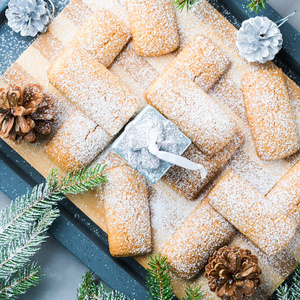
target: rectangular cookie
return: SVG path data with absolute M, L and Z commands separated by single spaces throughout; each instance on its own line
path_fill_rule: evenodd
M 225 113 L 219 105 L 196 84 L 183 73 L 170 70 L 166 72 L 155 81 L 146 92 L 146 100 L 166 117 L 175 123 L 183 133 L 185 133 L 200 150 L 206 155 L 211 156 L 226 146 L 232 138 L 239 130 L 234 120 L 229 115 Z
M 179 47 L 179 38 L 176 21 L 175 11 L 171 0 L 127 0 L 127 9 L 133 37 L 134 47 L 137 54 L 143 56 L 159 56 L 173 51 Z
M 229 223 L 220 215 L 204 200 L 197 207 L 187 218 L 181 226 L 167 243 L 161 252 L 162 256 L 167 257 L 167 261 L 170 265 L 173 272 L 180 277 L 186 279 L 190 279 L 193 277 L 203 268 L 214 251 L 229 241 L 229 240 L 235 231 L 234 227 Z
M 205 92 L 209 90 L 223 73 L 226 71 L 230 64 L 230 60 L 229 59 L 219 46 L 212 42 L 208 37 L 197 35 L 178 55 L 171 64 L 170 69 L 176 69 L 179 71 L 183 72 L 191 79 L 201 87 Z
M 178 192 L 182 195 L 189 200 L 195 199 L 210 180 L 215 177 L 218 172 L 222 169 L 233 154 L 240 146 L 243 142 L 241 135 L 237 134 L 233 138 L 222 150 L 216 153 L 211 157 L 205 155 L 193 144 L 186 150 L 182 156 L 196 163 L 203 165 L 207 172 L 206 176 L 203 180 L 199 170 L 194 171 L 186 169 L 176 166 L 171 167 L 163 178 L 174 190 Z
M 104 187 L 104 193 L 105 215 L 110 253 L 114 256 L 132 256 L 145 254 L 151 252 L 152 248 L 151 234 L 150 215 L 147 186 L 146 179 L 136 171 L 128 166 L 123 166 L 110 169 L 107 182 Z
M 230 169 L 217 184 L 207 197 L 209 204 L 227 220 L 264 252 L 270 255 L 275 255 L 284 249 L 292 239 L 296 231 L 297 226 L 295 222 L 280 211 L 269 201 L 247 182 L 232 171 Z
M 76 109 L 69 118 L 65 121 L 54 135 L 45 146 L 45 151 L 54 162 L 61 168 L 67 171 L 77 171 L 81 168 L 89 164 L 105 147 L 110 142 L 111 137 L 98 125 L 86 116 L 78 109 Z
M 64 52 L 60 57 L 56 59 L 52 67 L 49 71 L 49 82 L 66 95 L 69 101 L 79 108 L 111 136 L 113 136 L 120 131 L 127 121 L 131 118 L 138 108 L 138 101 L 135 96 L 123 83 L 101 64 L 88 53 L 74 49 L 71 49 Z
M 300 162 L 299 162 L 291 168 L 276 184 L 270 191 L 267 195 L 267 198 L 272 201 L 273 205 L 277 207 L 290 217 L 291 217 L 300 225 Z
M 108 67 L 126 44 L 129 40 L 131 36 L 131 32 L 122 21 L 105 9 L 100 9 L 92 15 L 92 16 L 79 31 L 71 42 L 69 47 L 75 47 L 85 50 L 94 57 L 99 60 L 100 63 L 106 67 Z
M 286 157 L 296 152 L 299 148 L 299 139 L 297 133 L 290 102 L 282 71 L 281 69 L 268 69 L 266 70 L 260 70 L 246 75 L 242 81 L 242 87 L 246 109 L 252 135 L 257 153 L 260 158 L 266 160 L 274 160 Z

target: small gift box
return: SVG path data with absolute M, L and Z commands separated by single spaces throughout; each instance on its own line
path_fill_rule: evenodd
M 167 161 L 174 161 L 174 162 L 186 160 L 180 156 L 188 147 L 191 143 L 191 141 L 186 135 L 181 132 L 173 122 L 167 119 L 151 106 L 147 104 L 134 120 L 127 125 L 124 131 L 116 140 L 112 146 L 113 150 L 117 152 L 120 156 L 126 160 L 131 167 L 137 170 L 151 182 L 154 184 L 162 177 L 173 164 Z

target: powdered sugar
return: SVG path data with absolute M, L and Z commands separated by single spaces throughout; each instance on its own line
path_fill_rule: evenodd
M 268 201 L 256 190 L 249 185 L 246 181 L 241 178 L 232 171 L 228 171 L 225 175 L 208 196 L 209 202 L 216 210 L 230 222 L 241 232 L 252 241 L 261 249 L 268 254 L 276 254 L 283 250 L 291 240 L 296 230 L 296 224 L 276 208 Z
M 132 31 L 135 50 L 139 55 L 148 56 L 155 56 L 165 54 L 175 50 L 179 45 L 179 40 L 174 9 L 170 0 L 153 0 L 149 1 L 133 0 L 127 0 L 128 13 Z
M 139 173 L 128 166 L 122 166 L 110 170 L 108 181 L 105 185 L 104 189 L 105 215 L 108 232 L 110 251 L 113 256 L 129 256 L 148 253 L 152 250 L 151 235 L 150 216 L 146 181 Z
M 257 71 L 246 76 L 243 80 L 242 85 L 249 122 L 257 153 L 261 159 L 269 160 L 282 158 L 290 155 L 296 152 L 300 146 L 295 123 L 294 123 L 292 111 L 281 70 L 271 69 L 273 70 L 265 70 Z
M 94 59 L 88 54 L 81 51 L 76 51 L 76 49 L 71 49 L 58 58 L 49 73 L 49 79 L 52 84 L 63 92 L 68 98 L 68 99 L 83 111 L 87 113 L 91 119 L 103 128 L 109 135 L 114 136 L 124 125 L 135 112 L 138 108 L 138 104 L 137 100 L 130 90 L 126 87 L 102 65 Z
M 216 212 L 204 201 L 192 212 L 184 223 L 176 232 L 170 241 L 166 245 L 161 252 L 166 257 L 174 272 L 184 278 L 189 279 L 196 275 L 205 264 L 212 253 L 215 250 L 230 239 L 234 232 L 234 228 L 221 216 Z
M 73 114 L 62 125 L 54 136 L 45 147 L 45 150 L 50 157 L 60 166 L 67 171 L 74 171 L 90 163 L 95 158 L 97 154 L 103 150 L 110 140 L 110 138 L 100 127 L 78 110 L 75 110 Z
M 204 92 L 184 74 L 171 72 L 173 73 L 166 72 L 154 82 L 147 92 L 146 97 L 147 101 L 155 107 L 164 115 L 175 123 L 180 129 L 184 133 L 195 143 L 204 154 L 211 155 L 221 150 L 231 139 L 238 129 L 234 121 L 227 114 L 222 111 L 221 107 L 217 104 Z

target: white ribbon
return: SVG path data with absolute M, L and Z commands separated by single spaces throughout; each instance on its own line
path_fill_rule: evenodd
M 151 154 L 159 158 L 160 159 L 179 166 L 190 170 L 200 170 L 200 174 L 202 179 L 206 178 L 207 173 L 206 169 L 200 164 L 195 163 L 179 155 L 172 153 L 164 151 L 160 151 L 156 143 L 157 138 L 159 134 L 157 131 L 151 130 L 150 129 L 149 136 L 149 140 L 148 149 Z

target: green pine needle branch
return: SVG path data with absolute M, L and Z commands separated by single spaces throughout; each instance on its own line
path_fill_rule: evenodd
M 193 6 L 197 3 L 201 1 L 199 0 L 175 0 L 174 3 L 176 8 L 180 10 L 181 12 L 186 6 L 186 10 L 189 11 L 192 7 Z
M 38 283 L 40 277 L 39 268 L 34 264 L 30 267 L 28 264 L 32 256 L 40 249 L 41 245 L 47 237 L 46 233 L 49 227 L 59 215 L 59 211 L 55 206 L 59 200 L 63 199 L 63 194 L 78 194 L 94 188 L 107 180 L 106 179 L 103 165 L 97 165 L 94 167 L 84 168 L 77 173 L 73 172 L 61 177 L 56 169 L 51 170 L 45 184 L 38 185 L 21 197 L 16 199 L 11 205 L 4 208 L 0 211 L 0 299 L 13 299 L 19 295 L 24 293 L 30 288 Z
M 40 271 L 40 267 L 34 263 L 30 265 L 26 265 L 20 270 L 12 276 L 6 281 L 0 281 L 0 300 L 13 299 L 17 299 L 20 295 L 25 293 L 28 289 L 36 286 L 39 282 L 41 276 Z
M 290 286 L 287 284 L 285 284 L 279 288 L 276 295 L 278 300 L 299 300 L 300 298 L 300 263 L 295 270 L 295 275 L 293 276 L 292 283 Z
M 175 7 L 181 11 L 186 7 L 187 12 L 188 11 L 195 5 L 201 1 L 199 0 L 175 0 L 174 3 Z M 251 12 L 253 11 L 257 12 L 260 8 L 260 10 L 265 8 L 265 4 L 269 1 L 267 0 L 246 0 L 251 2 L 247 7 Z
M 265 4 L 269 1 L 267 0 L 248 0 L 246 1 L 251 1 L 251 2 L 247 7 L 251 12 L 254 11 L 257 13 L 258 10 L 261 10 L 265 8 Z
M 170 266 L 166 261 L 166 257 L 162 257 L 160 253 L 154 257 L 150 256 L 150 259 L 148 264 L 149 268 L 147 270 L 147 278 L 146 276 L 147 283 L 146 283 L 150 297 L 149 300 L 157 300 L 155 299 L 164 300 L 170 300 L 174 299 L 173 286 L 171 285 L 171 281 Z
M 103 283 L 99 283 L 99 279 L 91 272 L 89 271 L 83 276 L 81 285 L 80 286 L 77 290 L 76 300 L 130 300 L 128 297 L 121 293 L 117 291 L 107 288 Z
M 203 298 L 204 296 L 204 291 L 201 290 L 201 287 L 195 287 L 194 289 L 189 286 L 188 286 L 185 291 L 185 296 L 181 299 L 184 300 L 199 300 Z
M 146 285 L 150 296 L 149 300 L 171 300 L 175 299 L 173 288 L 171 281 L 170 265 L 166 261 L 166 257 L 162 257 L 160 253 L 158 255 L 153 257 L 151 255 L 148 264 L 149 268 L 147 268 Z M 83 276 L 81 285 L 77 290 L 77 296 L 76 300 L 129 300 L 131 299 L 118 291 L 106 288 L 102 283 L 98 283 L 99 279 L 94 274 L 89 271 Z M 193 288 L 188 286 L 185 291 L 185 295 L 181 300 L 199 300 L 204 297 L 204 293 L 201 289 L 201 287 L 197 287 Z

